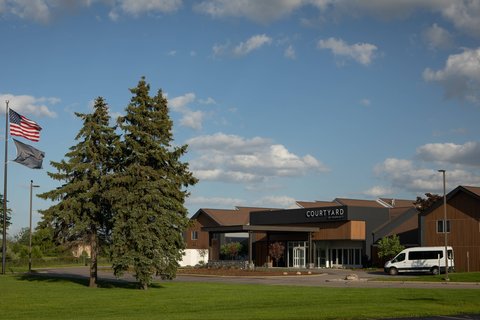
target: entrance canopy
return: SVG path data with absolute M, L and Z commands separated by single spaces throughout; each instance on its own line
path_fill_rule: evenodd
M 254 231 L 258 232 L 267 231 L 290 232 L 316 232 L 321 229 L 317 227 L 290 226 L 282 226 L 260 225 L 238 225 L 234 226 L 223 226 L 201 227 L 202 231 L 213 232 L 226 233 L 243 232 Z

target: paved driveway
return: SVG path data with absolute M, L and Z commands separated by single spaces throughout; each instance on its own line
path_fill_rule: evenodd
M 174 282 L 206 282 L 229 283 L 277 285 L 311 286 L 334 287 L 376 288 L 421 288 L 468 289 L 480 289 L 480 283 L 467 283 L 445 282 L 440 283 L 424 282 L 402 281 L 402 277 L 406 278 L 406 276 L 396 276 L 400 281 L 380 281 L 384 278 L 387 279 L 392 277 L 381 272 L 371 272 L 359 270 L 325 269 L 323 273 L 316 275 L 269 276 L 245 277 L 230 277 L 187 275 L 178 275 Z M 38 273 L 53 276 L 76 277 L 88 277 L 89 273 L 88 267 L 75 267 L 73 268 L 43 269 L 37 271 Z M 100 279 L 115 279 L 112 273 L 109 269 L 100 269 L 98 275 Z M 135 281 L 134 277 L 129 273 L 120 279 L 128 281 Z M 359 280 L 344 280 L 348 274 L 356 274 Z

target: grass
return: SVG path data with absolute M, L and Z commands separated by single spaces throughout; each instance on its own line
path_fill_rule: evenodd
M 413 276 L 403 275 L 404 274 L 397 276 L 385 277 L 376 279 L 376 280 L 387 281 L 409 281 L 432 282 L 445 282 L 445 274 L 435 275 L 422 274 L 422 275 Z M 449 273 L 450 282 L 476 282 L 480 283 L 480 272 L 472 272 L 468 273 L 467 272 L 463 273 Z
M 86 261 L 81 258 L 69 257 L 46 257 L 42 258 L 32 259 L 32 269 L 45 268 L 57 268 L 77 266 L 85 266 L 89 264 L 89 261 Z M 8 272 L 13 273 L 22 273 L 28 271 L 28 257 L 23 259 L 13 260 L 7 260 L 6 264 Z M 98 266 L 107 266 L 111 265 L 106 258 L 100 258 L 98 262 Z
M 289 286 L 246 285 L 222 283 L 199 283 L 165 282 L 157 283 L 146 291 L 136 290 L 133 283 L 114 281 L 102 281 L 97 289 L 88 288 L 86 279 L 48 277 L 44 275 L 2 275 L 0 279 L 0 307 L 2 319 L 196 319 L 357 319 L 466 314 L 480 314 L 480 295 L 478 289 L 411 289 L 333 288 Z

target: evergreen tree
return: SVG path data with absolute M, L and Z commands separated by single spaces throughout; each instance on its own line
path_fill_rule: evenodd
M 105 199 L 105 194 L 108 187 L 108 175 L 113 171 L 115 146 L 119 139 L 113 128 L 109 126 L 110 117 L 108 113 L 108 107 L 103 98 L 98 97 L 95 101 L 93 114 L 75 114 L 83 120 L 83 125 L 75 139 L 80 142 L 76 145 L 71 147 L 65 156 L 67 160 L 50 163 L 58 171 L 55 173 L 48 173 L 53 180 L 64 181 L 63 185 L 53 190 L 39 195 L 39 197 L 59 202 L 42 212 L 43 220 L 40 226 L 47 229 L 52 228 L 57 239 L 63 242 L 77 243 L 81 242 L 89 244 L 91 248 L 90 279 L 90 287 L 97 287 L 97 257 L 101 240 L 108 238 L 111 228 L 111 211 L 109 202 Z
M 4 213 L 4 208 L 3 203 L 4 205 L 4 199 L 3 194 L 0 194 L 0 230 L 4 230 L 3 229 Z M 11 223 L 10 221 L 11 219 L 11 209 L 8 209 L 7 207 L 6 225 L 7 230 Z M 8 204 L 8 201 L 7 202 Z M 0 232 L 1 234 L 1 231 Z
M 118 120 L 119 127 L 123 132 L 123 138 L 121 142 L 122 157 L 120 165 L 113 179 L 113 187 L 110 193 L 114 211 L 114 226 L 112 232 L 112 262 L 115 275 L 119 276 L 130 267 L 134 269 L 136 278 L 142 288 L 147 289 L 154 275 L 160 275 L 162 279 L 173 279 L 184 248 L 183 233 L 189 221 L 184 203 L 188 194 L 185 188 L 198 182 L 188 170 L 188 163 L 183 163 L 180 159 L 187 151 L 187 145 L 173 146 L 172 121 L 169 116 L 167 101 L 160 89 L 156 96 L 150 97 L 150 87 L 142 77 L 136 88 L 130 89 L 132 96 L 130 104 L 126 107 L 126 115 Z

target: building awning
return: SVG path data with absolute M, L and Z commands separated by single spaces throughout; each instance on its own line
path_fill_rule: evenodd
M 205 227 L 201 227 L 202 231 L 224 233 L 245 232 L 252 231 L 256 231 L 260 232 L 265 231 L 291 232 L 316 232 L 321 229 L 318 227 L 291 226 L 286 226 L 264 225 L 237 225 L 235 226 L 223 226 Z

